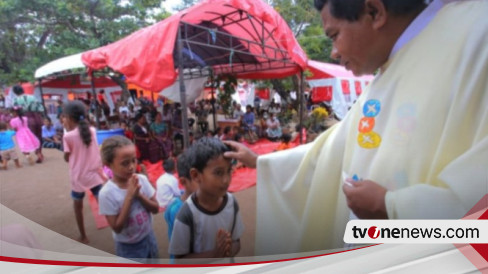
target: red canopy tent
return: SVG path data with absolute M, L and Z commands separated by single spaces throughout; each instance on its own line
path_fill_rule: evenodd
M 306 78 L 311 88 L 311 98 L 313 102 L 321 102 L 325 101 L 330 102 L 331 105 L 338 118 L 342 119 L 348 111 L 348 109 L 362 92 L 365 87 L 374 77 L 373 75 L 362 76 L 358 77 L 354 76 L 352 72 L 348 71 L 342 66 L 310 60 L 309 59 L 307 68 L 311 74 Z
M 158 23 L 140 30 L 112 44 L 83 53 L 82 60 L 86 66 L 95 70 L 109 67 L 125 75 L 128 81 L 148 90 L 158 92 L 174 83 L 177 77 L 178 57 L 176 53 L 178 29 L 183 40 L 184 68 L 192 68 L 209 66 L 213 68 L 215 74 L 226 73 L 234 73 L 241 78 L 280 78 L 295 74 L 306 67 L 307 58 L 287 24 L 275 10 L 262 1 L 246 0 L 208 0 L 199 3 Z
M 301 72 L 306 68 L 307 58 L 287 24 L 277 12 L 263 1 L 247 0 L 206 0 L 153 25 L 140 30 L 112 44 L 83 53 L 82 62 L 91 69 L 96 70 L 108 67 L 125 75 L 128 81 L 153 92 L 158 92 L 173 84 L 178 77 L 178 71 L 184 71 L 183 76 L 179 77 L 181 102 L 186 109 L 184 80 L 221 74 L 232 74 L 240 78 L 257 79 L 287 77 Z M 183 123 L 185 128 L 188 123 Z

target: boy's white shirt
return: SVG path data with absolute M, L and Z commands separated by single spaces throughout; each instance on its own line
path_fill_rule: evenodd
M 178 179 L 172 174 L 166 172 L 163 175 L 159 177 L 156 183 L 157 190 L 156 197 L 160 207 L 164 208 L 169 205 L 169 204 L 173 198 L 181 195 L 181 191 L 178 186 Z
M 210 215 L 203 212 L 197 207 L 190 196 L 184 203 L 188 205 L 193 217 L 194 235 L 194 253 L 200 253 L 212 250 L 215 248 L 216 236 L 219 229 L 222 229 L 232 233 L 231 238 L 234 240 L 238 240 L 242 236 L 244 229 L 244 225 L 239 210 L 236 215 L 234 213 L 234 201 L 235 197 L 231 194 L 227 193 L 227 203 L 223 209 L 216 214 Z M 177 255 L 182 255 L 190 253 L 190 238 L 191 228 L 186 225 L 177 217 L 175 220 L 173 231 L 168 251 L 170 254 Z M 232 225 L 234 221 L 234 215 L 235 215 L 235 225 L 232 232 Z

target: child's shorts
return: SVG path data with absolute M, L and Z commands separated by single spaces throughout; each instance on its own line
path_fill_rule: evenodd
M 85 192 L 79 192 L 71 191 L 71 196 L 73 200 L 81 200 L 84 198 L 85 194 Z M 90 189 L 90 190 L 95 197 L 98 197 L 98 194 L 102 187 L 102 184 L 100 184 Z
M 4 160 L 10 160 L 10 159 L 14 160 L 18 160 L 18 156 L 16 152 L 15 148 L 11 148 L 13 149 L 9 149 L 0 151 L 1 158 Z
M 153 230 L 148 235 L 139 242 L 130 244 L 128 243 L 115 242 L 116 255 L 122 257 L 137 261 L 142 263 L 146 263 L 150 262 L 146 259 L 156 259 L 159 257 L 158 250 L 158 245 Z

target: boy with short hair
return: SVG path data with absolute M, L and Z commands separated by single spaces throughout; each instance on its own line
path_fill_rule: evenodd
M 187 199 L 180 210 L 175 221 L 168 252 L 178 258 L 210 258 L 233 257 L 240 251 L 240 239 L 244 229 L 237 202 L 233 195 L 227 192 L 231 179 L 232 168 L 230 159 L 224 158 L 223 154 L 230 149 L 217 138 L 202 138 L 194 143 L 188 150 L 186 156 L 190 165 L 190 174 L 191 180 L 197 182 L 199 189 Z
M 156 183 L 157 189 L 157 193 L 156 197 L 159 204 L 160 208 L 165 208 L 171 201 L 174 198 L 181 195 L 181 192 L 178 186 L 178 181 L 173 174 L 175 169 L 175 164 L 173 158 L 169 158 L 163 161 L 163 166 L 165 173 L 159 177 Z
M 180 209 L 183 205 L 184 201 L 194 193 L 198 188 L 198 184 L 191 180 L 190 173 L 190 169 L 187 158 L 185 152 L 184 152 L 178 156 L 177 162 L 177 166 L 178 178 L 180 183 L 184 188 L 184 193 L 179 197 L 175 197 L 168 205 L 164 213 L 164 218 L 168 225 L 168 237 L 171 241 L 171 237 L 176 217 Z
M 1 168 L 6 170 L 8 167 L 8 160 L 13 159 L 17 168 L 22 167 L 19 161 L 17 154 L 15 150 L 15 144 L 13 140 L 13 136 L 15 136 L 16 132 L 12 130 L 7 130 L 7 125 L 4 121 L 0 121 L 0 151 L 2 162 Z

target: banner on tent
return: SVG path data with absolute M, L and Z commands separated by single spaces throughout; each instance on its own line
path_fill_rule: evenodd
M 260 98 L 264 100 L 270 100 L 270 92 L 269 88 L 255 88 L 255 94 Z
M 313 87 L 312 92 L 312 100 L 315 104 L 317 102 L 330 101 L 332 100 L 332 96 L 333 88 L 332 86 L 316 86 L 318 87 Z
M 350 94 L 350 85 L 349 80 L 341 80 L 341 82 L 343 94 Z
M 361 93 L 362 95 L 362 87 L 361 82 L 357 81 L 354 82 L 355 84 L 356 95 L 359 96 Z

